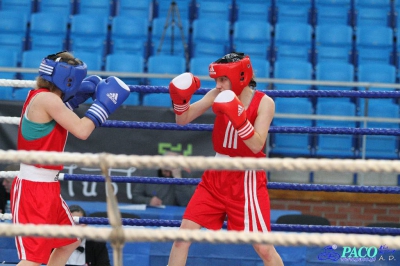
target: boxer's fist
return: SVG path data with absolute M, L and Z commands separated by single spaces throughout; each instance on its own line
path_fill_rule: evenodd
M 219 93 L 217 97 L 216 97 L 212 106 L 212 109 L 215 114 L 219 115 L 223 114 L 227 116 L 236 130 L 238 130 L 238 134 L 241 138 L 245 140 L 251 138 L 254 134 L 254 128 L 251 124 L 247 119 L 246 111 L 243 105 L 233 91 L 229 90 L 226 90 Z
M 114 112 L 130 95 L 130 90 L 128 86 L 122 81 L 118 77 L 111 76 L 106 79 L 99 82 L 96 89 L 95 95 L 96 99 L 86 113 L 85 116 L 92 120 L 96 127 L 100 126 L 104 122 L 107 120 L 108 116 Z
M 69 101 L 65 103 L 68 108 L 72 110 L 78 108 L 80 104 L 84 103 L 86 100 L 93 96 L 96 90 L 98 83 L 102 80 L 99 76 L 93 75 L 85 78 L 82 82 L 76 94 Z
M 192 96 L 199 87 L 200 89 L 200 80 L 195 76 L 191 73 L 186 72 L 176 77 L 170 82 L 169 87 L 169 91 L 173 104 L 174 112 L 178 115 L 180 115 L 189 109 L 190 105 L 190 100 Z

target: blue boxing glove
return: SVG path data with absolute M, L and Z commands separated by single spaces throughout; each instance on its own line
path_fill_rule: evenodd
M 95 95 L 96 99 L 94 102 L 85 114 L 85 116 L 92 120 L 96 127 L 98 127 L 107 120 L 108 116 L 114 112 L 130 95 L 130 90 L 128 86 L 122 81 L 118 77 L 111 76 L 106 79 L 99 82 L 96 89 Z
M 98 83 L 102 80 L 99 76 L 93 75 L 86 77 L 82 82 L 77 92 L 74 96 L 74 97 L 65 103 L 66 106 L 71 110 L 78 108 L 80 104 L 84 103 L 85 101 L 94 96 Z

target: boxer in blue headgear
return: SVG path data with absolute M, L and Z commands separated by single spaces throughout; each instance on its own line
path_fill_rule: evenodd
M 40 151 L 63 152 L 66 144 L 68 133 L 70 133 L 79 139 L 85 140 L 89 137 L 95 128 L 100 126 L 127 98 L 130 93 L 129 87 L 118 78 L 112 76 L 105 79 L 95 76 L 86 77 L 86 65 L 68 52 L 61 52 L 56 54 L 47 56 L 41 63 L 35 89 L 30 90 L 23 105 L 18 133 L 17 149 L 27 151 Z M 20 171 L 13 182 L 10 198 L 14 224 L 47 224 L 69 226 L 73 226 L 73 221 L 67 205 L 60 194 L 60 185 L 57 178 L 59 171 L 63 169 L 63 165 L 31 164 L 21 163 L 19 167 Z M 18 256 L 21 261 L 18 265 L 22 266 L 59 265 L 65 265 L 72 252 L 79 246 L 80 240 L 76 238 L 56 239 L 50 239 L 27 236 L 16 236 Z M 81 119 L 73 110 L 90 97 L 95 98 L 94 102 Z
M 49 55 L 43 59 L 40 65 L 39 72 L 39 76 L 44 79 L 56 85 L 63 93 L 62 98 L 63 101 L 66 102 L 74 96 L 78 90 L 80 85 L 87 74 L 87 67 L 85 63 L 78 59 L 71 57 L 73 56 L 65 51 Z M 62 57 L 63 53 L 65 55 L 69 54 L 70 56 L 66 57 Z

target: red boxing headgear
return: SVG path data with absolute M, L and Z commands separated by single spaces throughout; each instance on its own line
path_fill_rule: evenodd
M 214 79 L 220 77 L 225 76 L 231 81 L 232 90 L 236 95 L 240 95 L 244 88 L 248 86 L 253 77 L 253 71 L 249 56 L 242 53 L 233 52 L 233 53 L 228 54 L 214 62 L 209 65 L 209 76 Z

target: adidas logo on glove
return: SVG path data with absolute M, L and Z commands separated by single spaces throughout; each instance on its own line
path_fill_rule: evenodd
M 243 114 L 244 108 L 244 107 L 240 105 L 238 105 L 238 116 L 241 116 L 242 112 Z
M 118 95 L 118 93 L 107 93 L 106 96 L 115 104 L 117 103 Z

